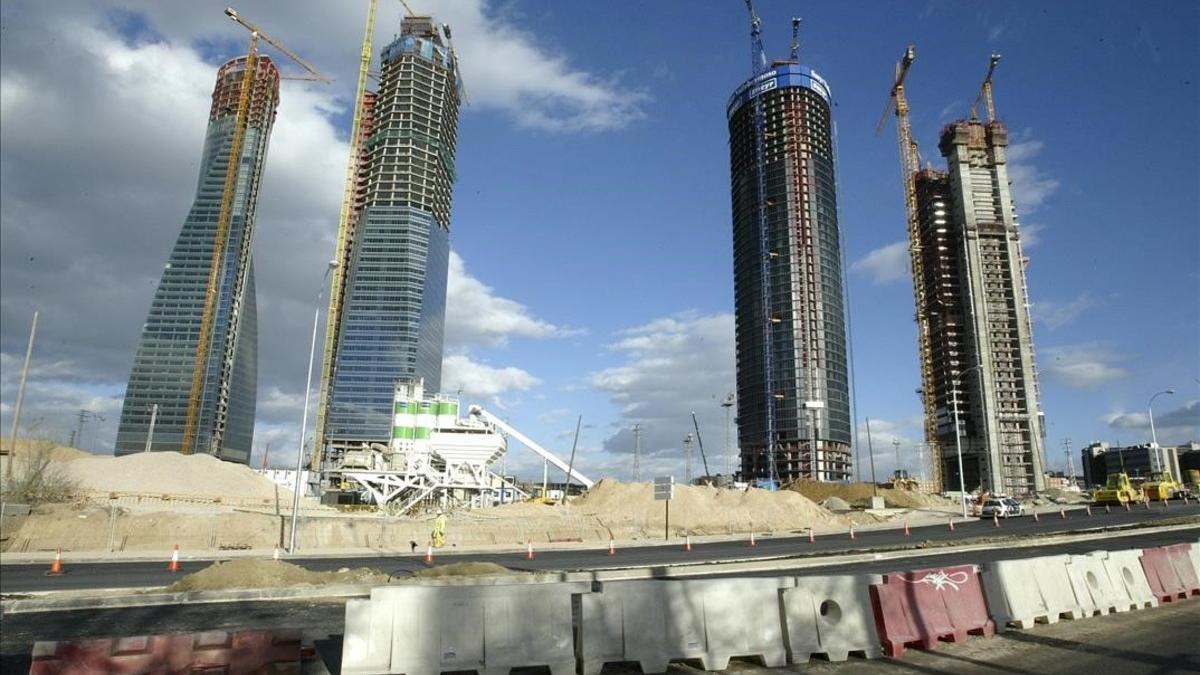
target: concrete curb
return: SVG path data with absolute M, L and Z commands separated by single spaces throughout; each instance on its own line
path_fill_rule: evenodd
M 484 577 L 452 577 L 437 579 L 401 578 L 394 583 L 405 585 L 491 585 L 503 583 L 571 583 L 646 579 L 668 577 L 675 578 L 753 572 L 810 569 L 838 565 L 970 552 L 996 547 L 995 541 L 956 546 L 856 552 L 833 555 L 794 556 L 790 555 L 751 559 L 651 566 L 605 568 L 596 570 L 521 574 Z M 42 596 L 0 601 L 0 614 L 108 609 L 132 607 L 284 600 L 309 600 L 366 598 L 377 584 L 348 584 L 313 587 L 270 589 L 249 589 L 168 593 L 151 590 L 123 595 L 73 595 L 69 597 Z M 1117 530 L 1098 528 L 1071 533 L 1023 539 L 1010 544 L 1014 549 L 1039 546 L 1187 530 L 1200 528 L 1198 522 L 1154 527 L 1133 527 Z

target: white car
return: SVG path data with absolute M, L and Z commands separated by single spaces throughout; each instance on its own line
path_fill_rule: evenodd
M 1008 517 L 1025 515 L 1023 508 L 1019 503 L 1012 499 L 1008 498 L 1001 498 L 997 499 L 990 499 L 984 502 L 981 511 L 981 516 L 985 518 L 996 517 L 1008 518 Z

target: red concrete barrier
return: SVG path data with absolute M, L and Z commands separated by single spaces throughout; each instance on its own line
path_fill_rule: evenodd
M 1200 584 L 1190 560 L 1188 543 L 1144 549 L 1140 560 L 1152 593 L 1162 603 L 1186 598 L 1191 595 L 1200 595 Z
M 872 585 L 870 589 L 876 624 L 886 655 L 898 659 L 911 644 L 929 650 L 936 649 L 939 640 L 954 642 L 964 640 L 969 633 L 990 636 L 995 633 L 995 626 L 990 617 L 983 592 L 978 568 L 972 564 L 953 567 L 883 575 L 883 583 Z
M 246 631 L 234 632 L 215 631 L 192 634 L 143 636 L 126 638 L 84 640 L 64 642 L 36 642 L 33 649 L 30 675 L 80 675 L 87 673 L 207 672 L 246 673 L 252 672 L 301 673 L 301 641 L 297 632 Z

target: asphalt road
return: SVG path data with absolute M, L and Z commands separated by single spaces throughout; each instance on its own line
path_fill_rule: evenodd
M 1101 527 L 1116 527 L 1173 520 L 1185 516 L 1200 517 L 1200 504 L 1185 505 L 1175 502 L 1166 508 L 1155 504 L 1151 508 L 1113 509 L 1110 514 L 1096 508 L 1089 518 L 1083 510 L 1067 511 L 1068 518 L 1043 514 L 1037 522 L 1031 516 L 1002 520 L 996 529 L 991 520 L 959 522 L 951 532 L 946 524 L 913 528 L 907 537 L 901 529 L 858 531 L 853 541 L 847 533 L 820 535 L 810 544 L 806 535 L 759 537 L 754 548 L 746 540 L 694 543 L 692 552 L 683 551 L 681 544 L 620 548 L 614 556 L 608 556 L 606 548 L 535 551 L 534 560 L 526 560 L 523 552 L 458 553 L 438 551 L 435 563 L 475 561 L 493 562 L 514 569 L 533 571 L 573 571 L 617 567 L 650 567 L 701 561 L 722 561 L 792 556 L 827 555 L 919 546 L 922 542 L 967 542 L 1001 536 L 1045 535 Z M 72 563 L 68 552 L 64 560 L 66 575 L 46 577 L 47 564 L 0 564 L 0 594 L 7 595 L 44 591 L 89 589 L 162 587 L 170 584 L 181 575 L 166 571 L 166 561 Z M 369 567 L 399 575 L 424 567 L 423 552 L 409 555 L 292 558 L 288 560 L 318 572 L 346 567 Z M 182 561 L 182 573 L 195 572 L 209 565 L 210 561 Z M 1197 535 L 1193 533 L 1188 541 L 1196 541 Z
M 928 653 L 909 651 L 902 660 L 852 661 L 843 665 L 817 661 L 793 669 L 807 672 L 918 673 L 1004 673 L 1021 675 L 1036 673 L 1155 673 L 1200 672 L 1200 597 L 1162 608 L 1037 627 L 1027 631 L 1011 631 L 992 640 L 973 639 Z M 28 657 L 34 641 L 197 632 L 211 630 L 301 630 L 308 640 L 315 640 L 332 673 L 336 671 L 344 620 L 344 600 L 319 601 L 266 601 L 11 614 L 4 616 L 0 640 L 0 672 L 28 672 Z M 893 571 L 1059 553 L 1081 553 L 1101 547 L 1095 542 L 1017 548 L 1001 546 L 991 549 L 896 561 L 877 561 L 806 569 L 797 573 L 805 575 Z M 1122 537 L 1107 548 L 1146 547 L 1197 539 L 1198 529 Z M 606 667 L 605 675 L 641 672 L 635 666 Z M 731 663 L 731 671 L 764 670 L 744 661 Z M 680 664 L 672 665 L 672 673 L 695 673 L 695 668 Z

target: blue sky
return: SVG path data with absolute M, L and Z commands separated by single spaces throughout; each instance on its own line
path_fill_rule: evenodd
M 463 381 L 464 398 L 481 401 L 545 444 L 568 448 L 576 414 L 584 415 L 580 463 L 586 473 L 628 475 L 629 423 L 643 422 L 648 471 L 683 471 L 678 447 L 696 409 L 710 456 L 722 449 L 722 397 L 733 389 L 731 248 L 725 103 L 750 70 L 748 22 L 741 2 L 575 3 L 462 1 L 444 4 L 462 59 L 469 101 L 460 123 L 452 243 L 464 266 L 450 301 L 476 310 L 451 316 L 448 374 Z M 839 199 L 849 278 L 858 420 L 870 415 L 881 472 L 894 464 L 891 439 L 900 439 L 906 467 L 921 430 L 911 282 L 904 268 L 904 220 L 894 125 L 875 135 L 898 57 L 909 42 L 918 49 L 907 87 L 915 130 L 926 158 L 939 166 L 935 140 L 941 125 L 966 114 L 993 50 L 1004 54 L 995 76 L 996 109 L 1011 131 L 1014 193 L 1025 234 L 1050 464 L 1062 466 L 1061 441 L 1144 441 L 1146 400 L 1159 389 L 1176 388 L 1154 405 L 1161 442 L 1200 439 L 1200 133 L 1197 129 L 1200 6 L 1190 2 L 834 3 L 759 2 L 769 57 L 786 55 L 791 15 L 802 15 L 801 54 L 833 87 L 838 138 Z M 48 276 L 20 264 L 43 241 L 21 230 L 31 218 L 18 205 L 55 200 L 95 214 L 94 197 L 27 186 L 19 139 L 34 122 L 21 92 L 40 70 L 79 66 L 42 58 L 35 42 L 9 39 L 3 48 L 4 116 L 4 208 L 3 414 L 7 427 L 30 309 L 46 311 L 45 356 L 52 363 L 31 403 L 49 429 L 69 429 L 74 407 L 116 408 L 155 278 L 191 197 L 213 67 L 230 55 L 241 37 L 212 2 L 173 8 L 135 1 L 45 8 L 18 1 L 3 9 L 9 36 L 30 25 L 86 26 L 63 37 L 103 54 L 110 81 L 88 85 L 96 101 L 132 106 L 140 92 L 172 91 L 178 111 L 146 103 L 136 131 L 149 141 L 124 148 L 129 182 L 106 177 L 114 194 L 132 195 L 138 169 L 165 174 L 161 195 L 122 203 L 156 224 L 134 259 L 127 241 L 111 238 L 49 265 L 89 265 L 112 285 L 91 284 L 74 295 L 46 290 Z M 332 88 L 286 85 L 260 205 L 260 350 L 279 348 L 260 374 L 260 440 L 295 444 L 304 353 L 290 344 L 312 307 L 305 288 L 317 285 L 332 246 L 362 14 L 301 2 L 286 16 L 269 2 L 243 2 L 238 8 L 338 80 Z M 76 164 L 81 184 L 99 177 L 91 163 L 106 141 L 90 136 L 42 161 L 47 176 Z M 79 334 L 67 319 L 72 302 L 113 302 L 111 339 Z M 399 9 L 381 4 L 377 48 L 394 31 Z M 70 239 L 69 213 L 43 227 Z M 523 472 L 541 468 L 516 449 L 511 462 Z M 98 449 L 111 440 L 115 424 L 97 427 Z M 114 114 L 113 127 L 135 124 Z M 155 65 L 142 72 L 124 61 Z

